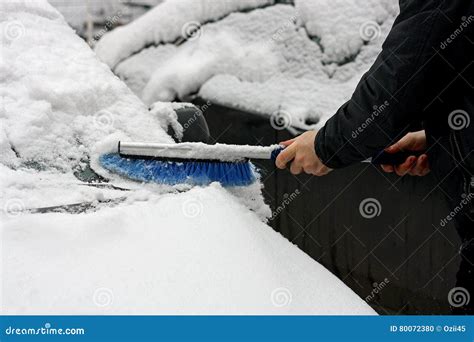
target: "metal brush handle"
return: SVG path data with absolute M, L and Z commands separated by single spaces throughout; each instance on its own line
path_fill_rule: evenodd
M 203 160 L 228 161 L 230 162 L 248 159 L 269 159 L 276 158 L 283 148 L 277 145 L 263 147 L 263 146 L 245 146 L 218 144 L 211 145 L 200 143 L 191 143 L 169 144 L 132 142 L 119 142 L 118 149 L 119 154 L 126 157 L 144 158 L 169 158 L 189 160 L 193 159 L 198 160 Z

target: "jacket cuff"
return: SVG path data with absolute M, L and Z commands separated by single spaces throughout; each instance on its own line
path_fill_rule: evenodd
M 325 126 L 319 130 L 315 138 L 315 151 L 317 156 L 324 165 L 332 169 L 341 168 L 347 166 L 339 162 L 335 155 L 330 155 L 326 147 L 325 136 L 326 126 Z

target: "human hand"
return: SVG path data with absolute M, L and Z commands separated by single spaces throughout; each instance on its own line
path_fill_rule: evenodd
M 413 156 L 408 157 L 403 164 L 397 165 L 382 165 L 382 169 L 387 173 L 391 173 L 395 172 L 398 176 L 403 176 L 407 174 L 414 176 L 426 176 L 430 171 L 429 162 L 427 154 L 423 154 L 417 157 Z M 423 131 L 413 132 L 409 133 L 396 143 L 385 150 L 387 153 L 396 153 L 402 151 L 421 151 L 425 150 L 427 146 L 426 141 L 426 135 L 424 129 Z
M 315 131 L 308 131 L 293 139 L 281 143 L 281 145 L 286 146 L 286 149 L 282 151 L 276 160 L 276 166 L 280 169 L 285 169 L 290 161 L 291 162 L 290 171 L 294 176 L 303 172 L 318 176 L 322 176 L 327 174 L 332 170 L 323 164 L 316 154 L 315 149 L 315 139 L 317 132 Z

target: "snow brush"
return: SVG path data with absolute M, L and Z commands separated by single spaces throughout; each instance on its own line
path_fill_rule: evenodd
M 215 182 L 219 182 L 224 186 L 244 186 L 249 185 L 256 181 L 258 175 L 255 167 L 249 159 L 268 159 L 275 160 L 284 147 L 277 145 L 264 147 L 258 146 L 217 144 L 213 145 L 192 142 L 173 144 L 127 142 L 118 142 L 118 153 L 107 154 L 100 157 L 100 163 L 107 170 L 136 181 L 173 185 L 180 184 L 205 185 Z

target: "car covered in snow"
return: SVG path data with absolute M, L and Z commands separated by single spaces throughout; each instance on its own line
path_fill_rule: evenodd
M 69 26 L 59 12 L 44 0 L 32 1 L 11 0 L 0 4 L 0 23 L 2 51 L 0 62 L 0 90 L 2 102 L 0 118 L 1 241 L 2 245 L 1 278 L 2 313 L 13 314 L 376 314 L 370 307 L 340 280 L 264 223 L 272 214 L 262 199 L 260 182 L 248 187 L 225 188 L 216 183 L 203 187 L 151 185 L 133 182 L 108 173 L 97 162 L 101 155 L 115 150 L 118 140 L 136 140 L 174 143 L 163 127 L 160 111 L 153 112 L 131 91 Z M 100 176 L 97 182 L 89 183 L 77 175 L 89 168 Z M 266 4 L 267 0 L 234 2 L 238 9 Z M 113 53 L 112 65 L 119 62 L 116 57 L 129 57 Z M 227 5 L 217 15 L 226 15 Z M 171 32 L 171 37 L 167 40 L 176 38 L 176 32 Z M 162 6 L 173 6 L 171 0 Z

